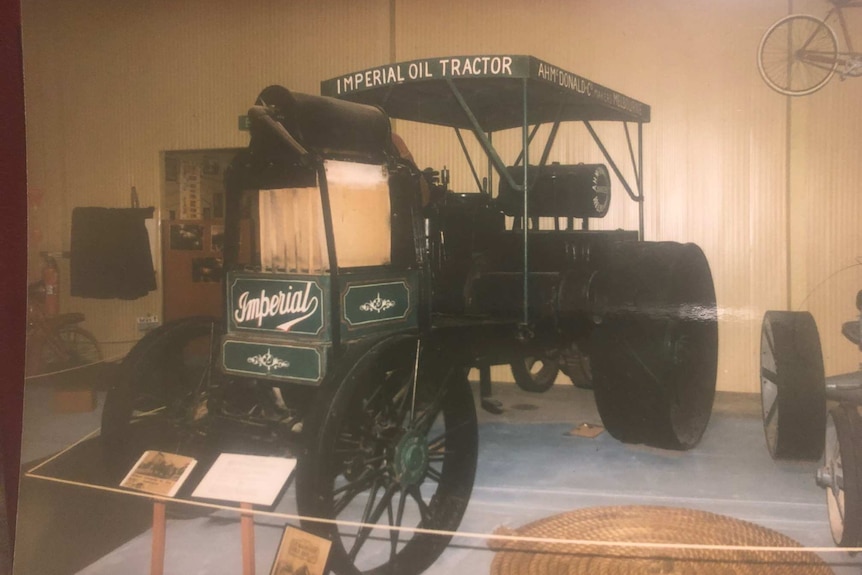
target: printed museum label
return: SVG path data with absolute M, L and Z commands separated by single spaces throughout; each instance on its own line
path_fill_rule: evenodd
M 271 570 L 269 575 L 323 575 L 331 545 L 330 541 L 294 527 L 286 526 Z
M 271 506 L 296 466 L 296 459 L 253 455 L 222 453 L 198 485 L 192 496 L 198 498 Z

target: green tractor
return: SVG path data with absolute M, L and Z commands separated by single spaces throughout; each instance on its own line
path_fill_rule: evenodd
M 296 488 L 298 511 L 309 519 L 303 526 L 332 540 L 330 566 L 338 573 L 420 573 L 438 558 L 459 526 L 470 499 L 478 456 L 477 418 L 467 370 L 479 368 L 482 406 L 498 409 L 490 395 L 490 365 L 525 365 L 521 385 L 539 392 L 549 384 L 525 368 L 539 360 L 571 370 L 588 357 L 596 402 L 605 428 L 621 441 L 679 450 L 695 447 L 708 424 L 715 390 L 717 351 L 716 299 L 708 261 L 696 244 L 643 241 L 642 131 L 651 114 L 648 105 L 529 56 L 497 55 L 428 59 L 363 70 L 322 82 L 322 96 L 299 94 L 275 85 L 264 89 L 250 110 L 251 140 L 226 172 L 224 318 L 186 318 L 148 333 L 129 354 L 105 404 L 102 435 L 108 457 L 121 468 L 145 449 L 228 451 L 232 449 L 298 457 Z M 462 145 L 477 186 L 471 193 L 450 191 L 448 170 L 420 170 L 391 132 L 390 118 L 450 127 Z M 608 164 L 547 162 L 561 123 L 583 122 Z M 593 230 L 589 221 L 609 213 L 612 172 L 639 207 L 639 230 Z M 636 182 L 630 186 L 593 127 L 593 122 L 616 122 L 624 125 Z M 493 146 L 493 133 L 520 128 L 521 153 L 508 165 Z M 488 176 L 481 179 L 461 133 L 471 130 L 487 156 Z M 534 158 L 529 147 L 541 125 L 551 126 L 541 153 Z M 632 143 L 629 125 L 636 126 L 637 145 Z

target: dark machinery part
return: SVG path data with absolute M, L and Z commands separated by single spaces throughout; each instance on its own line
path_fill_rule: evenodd
M 530 217 L 602 218 L 606 215 L 610 206 L 611 194 L 610 177 L 606 166 L 602 164 L 587 164 L 565 165 L 556 163 L 544 166 L 528 166 L 530 189 L 528 208 Z M 523 190 L 514 190 L 505 178 L 500 182 L 499 199 L 500 208 L 509 216 L 523 216 Z M 508 167 L 508 172 L 516 183 L 523 184 L 523 166 Z
M 513 377 L 516 383 L 522 390 L 533 393 L 541 393 L 550 389 L 553 385 L 560 370 L 559 362 L 556 358 L 548 354 L 539 357 L 527 356 L 510 364 Z

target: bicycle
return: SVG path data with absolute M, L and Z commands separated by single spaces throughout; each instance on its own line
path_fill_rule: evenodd
M 84 321 L 84 314 L 75 312 L 50 316 L 45 313 L 44 303 L 45 299 L 45 288 L 43 282 L 39 281 L 28 286 L 28 304 L 25 373 L 28 377 L 53 373 L 67 369 L 81 367 L 102 362 L 102 353 L 97 340 L 90 332 L 78 325 Z
M 862 7 L 862 0 L 828 0 L 832 7 L 822 19 L 810 15 L 791 14 L 775 22 L 764 34 L 758 50 L 758 69 L 765 83 L 779 93 L 790 96 L 804 96 L 817 91 L 827 84 L 837 71 L 841 79 L 862 76 L 862 52 L 854 51 L 843 10 Z M 838 37 L 828 22 L 837 20 L 846 51 L 840 51 Z

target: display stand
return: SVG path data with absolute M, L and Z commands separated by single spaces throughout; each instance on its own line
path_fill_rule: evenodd
M 252 512 L 252 504 L 248 503 L 241 503 L 239 507 L 243 510 L 241 514 L 242 564 L 243 562 L 243 575 L 255 575 L 255 556 L 254 551 L 255 547 L 254 534 L 254 517 Z
M 296 466 L 296 459 L 238 454 L 221 453 L 193 492 L 192 497 L 222 501 L 232 501 L 240 504 L 240 517 L 243 575 L 255 575 L 255 560 L 254 521 L 253 504 L 272 506 Z
M 166 530 L 166 503 L 161 500 L 153 500 L 153 513 L 152 546 L 150 575 L 163 575 L 164 569 Z

